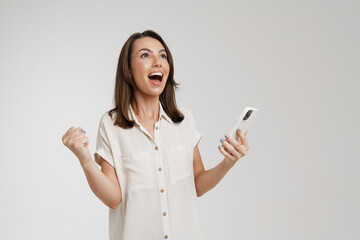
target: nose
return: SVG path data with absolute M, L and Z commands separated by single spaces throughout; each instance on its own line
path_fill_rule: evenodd
M 156 57 L 154 58 L 153 67 L 161 67 L 162 66 L 161 62 L 160 57 Z

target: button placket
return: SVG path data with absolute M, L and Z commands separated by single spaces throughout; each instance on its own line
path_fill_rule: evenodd
M 159 122 L 156 122 L 155 127 L 155 133 L 154 131 L 155 141 L 156 147 L 154 148 L 156 159 L 157 170 L 158 178 L 158 185 L 160 197 L 160 207 L 162 218 L 162 226 L 164 237 L 164 239 L 168 239 L 169 229 L 169 219 L 167 215 L 168 215 L 167 195 L 165 192 L 166 188 L 166 184 L 165 173 L 163 167 L 163 161 L 161 152 L 162 148 L 159 145 L 161 139 L 159 137 L 160 133 L 159 126 Z

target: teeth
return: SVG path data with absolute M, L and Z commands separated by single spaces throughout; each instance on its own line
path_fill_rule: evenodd
M 148 76 L 153 76 L 157 75 L 162 77 L 162 73 L 158 72 L 156 72 L 151 74 Z

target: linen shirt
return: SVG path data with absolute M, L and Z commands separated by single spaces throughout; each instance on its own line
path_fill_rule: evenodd
M 122 194 L 122 201 L 116 209 L 109 208 L 109 230 L 110 240 L 159 240 L 163 239 L 174 240 L 199 240 L 203 238 L 199 219 L 198 200 L 195 186 L 193 168 L 193 156 L 194 148 L 203 136 L 197 130 L 191 111 L 183 107 L 178 108 L 184 115 L 184 121 L 175 124 L 165 112 L 160 102 L 159 117 L 155 124 L 153 139 L 149 133 L 138 121 L 130 104 L 129 113 L 129 118 L 136 123 L 133 128 L 125 129 L 114 125 L 114 120 L 106 112 L 101 118 L 99 125 L 95 152 L 115 168 Z

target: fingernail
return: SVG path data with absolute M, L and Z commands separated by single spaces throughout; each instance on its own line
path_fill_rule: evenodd
M 224 139 L 220 139 L 221 143 L 222 142 L 226 141 Z
M 238 131 L 241 132 L 241 130 L 242 129 L 238 128 Z
M 226 134 L 225 133 L 225 138 L 229 138 L 230 137 Z
M 218 145 L 219 150 L 222 148 L 220 147 L 222 146 Z
M 82 129 L 81 132 L 87 133 L 86 132 L 86 131 Z

